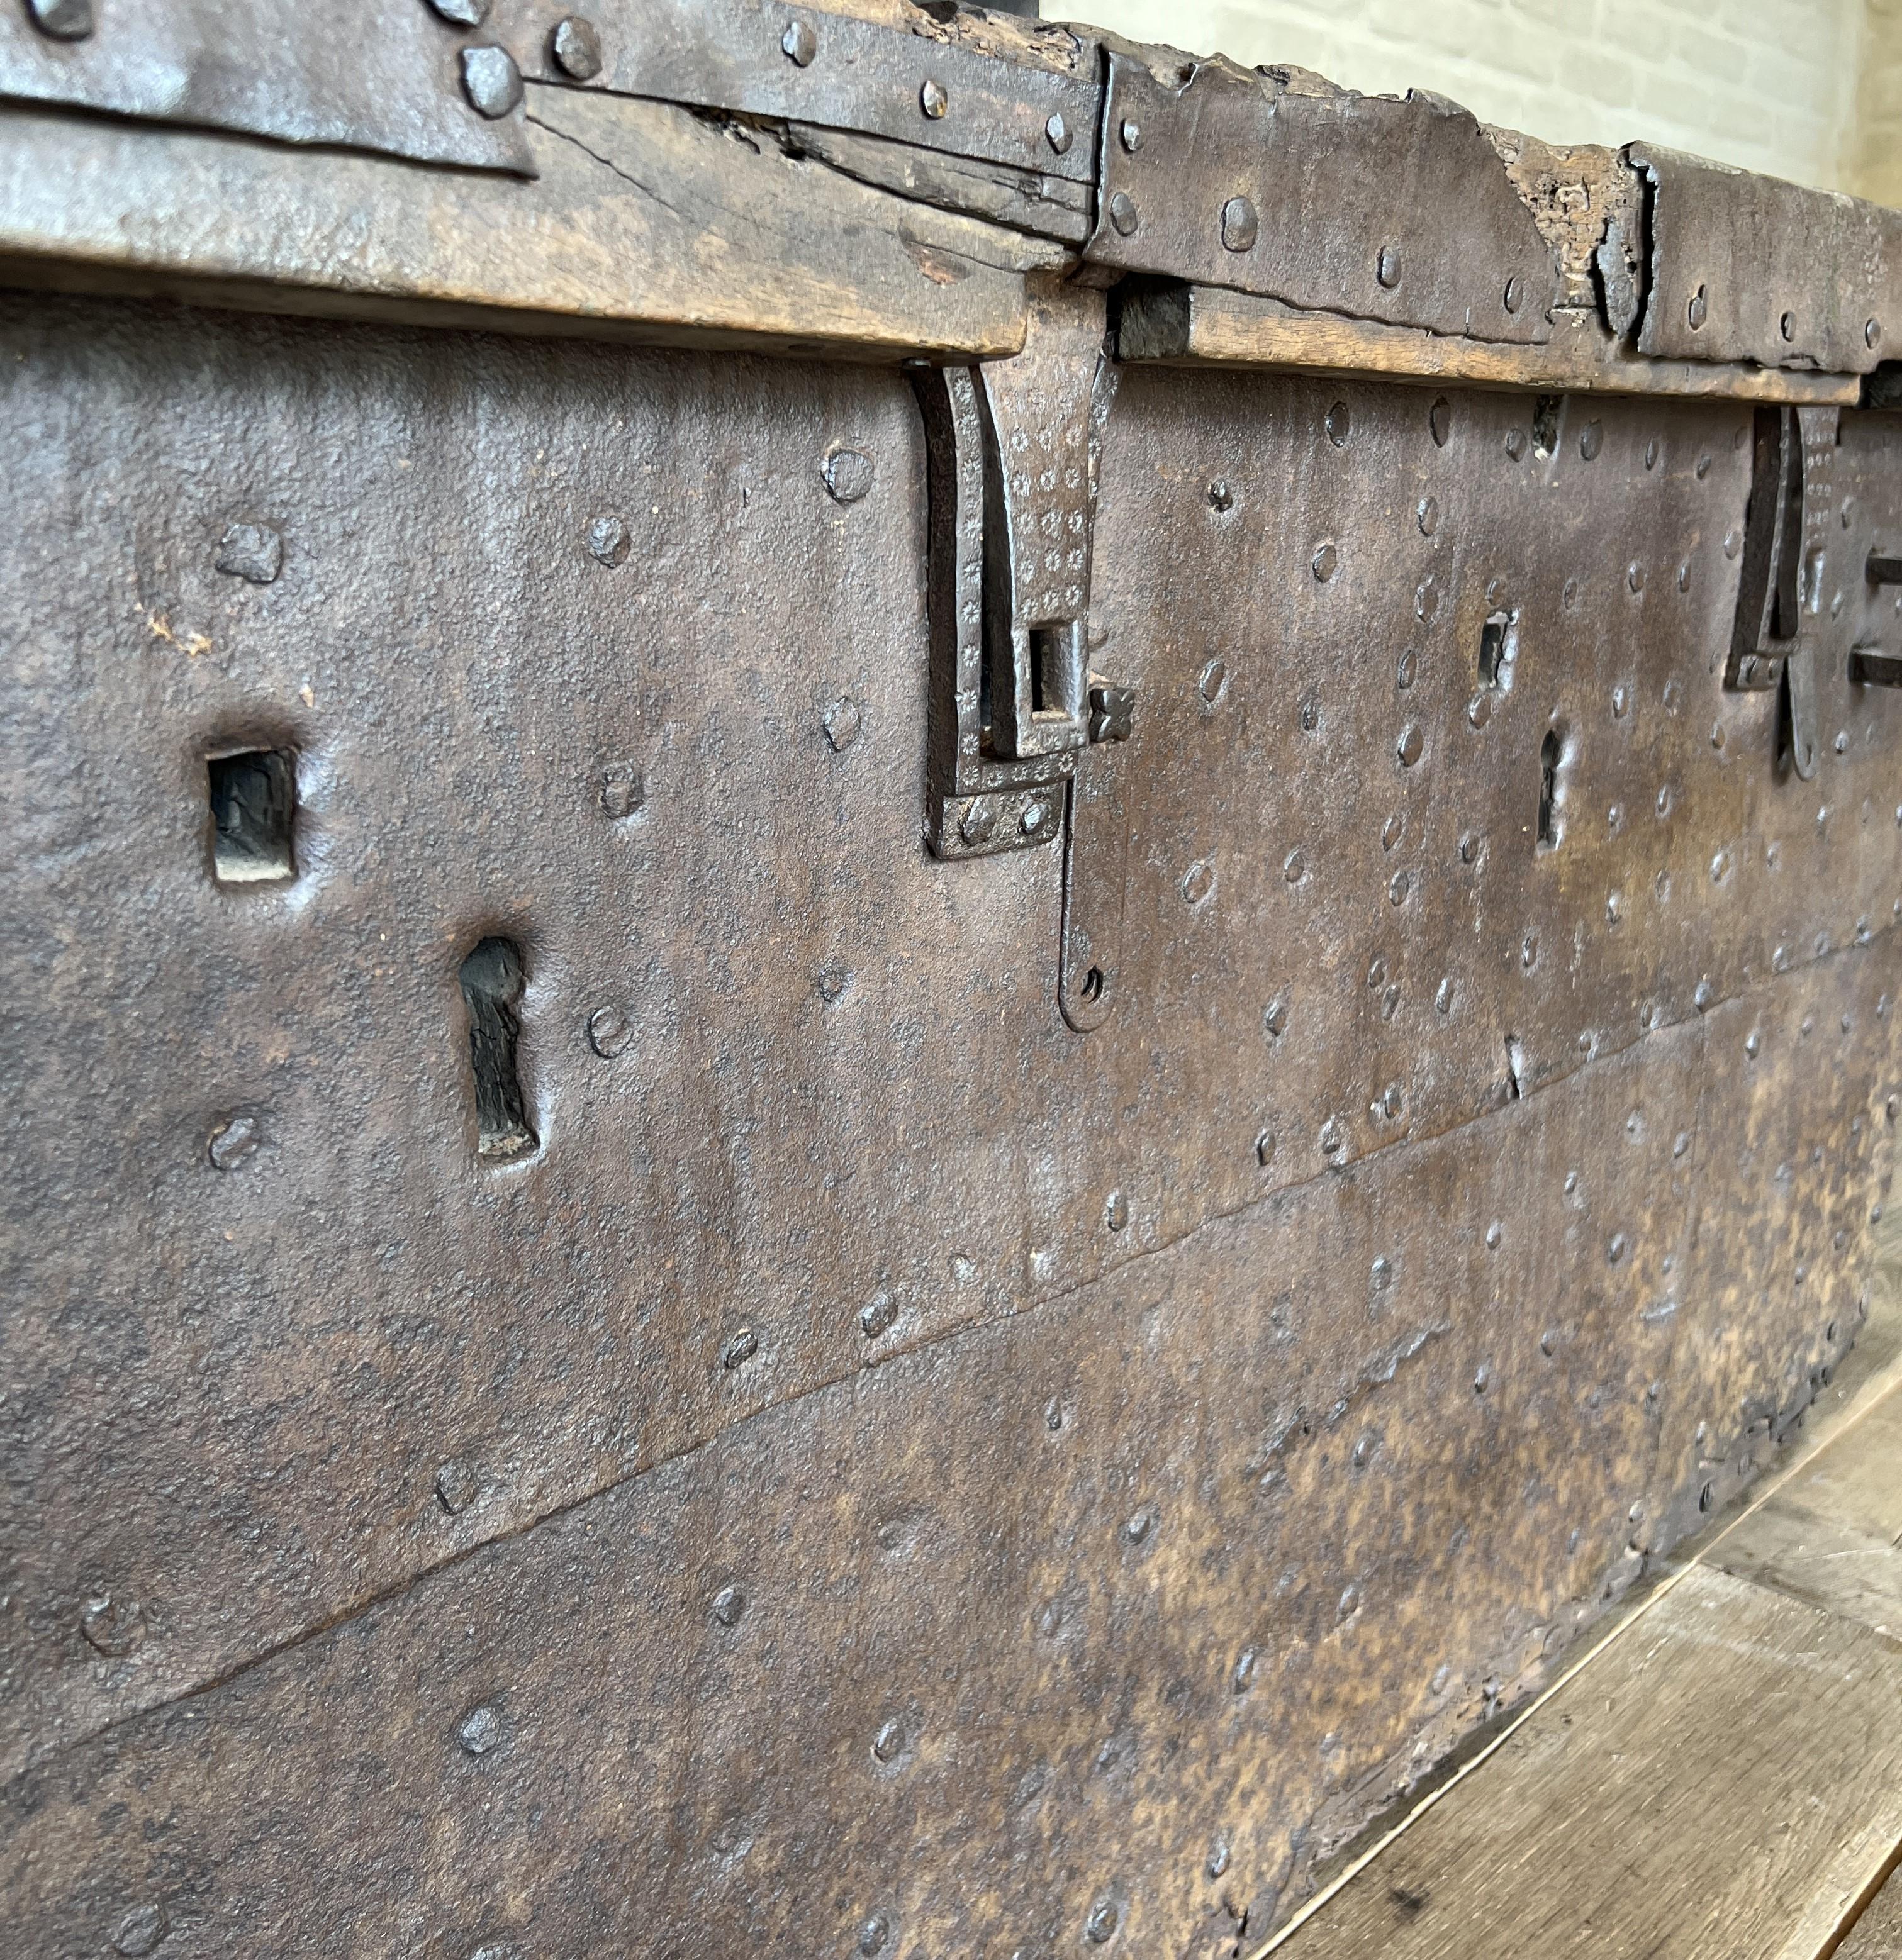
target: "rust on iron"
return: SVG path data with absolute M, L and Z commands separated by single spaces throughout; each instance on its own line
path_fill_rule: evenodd
M 1024 22 L 873 1 L 750 16 L 686 0 L 364 9 L 442 59 L 403 106 L 381 68 L 285 40 L 258 118 L 79 85 L 203 32 L 203 8 L 17 14 L 65 88 L 0 109 L 0 351 L 20 435 L 1 494 L 6 807 L 5 1616 L 0 1624 L 0 1879 L 22 1952 L 1220 1952 L 1267 1938 L 1387 1797 L 1550 1678 L 1582 1629 L 1761 1471 L 1855 1336 L 1902 1102 L 1892 958 L 1902 912 L 1902 426 L 1836 339 L 1787 339 L 1808 371 L 1752 370 L 1762 286 L 1721 201 L 1634 192 L 1659 154 L 1560 151 L 1423 97 L 1386 102 Z M 1784 311 L 1846 318 L 1839 268 L 1805 259 L 1809 193 L 1762 192 Z M 342 103 L 372 132 L 453 111 L 475 151 L 299 137 Z M 1680 251 L 1702 285 L 1706 353 L 1644 339 Z M 275 33 L 279 9 L 247 0 L 232 33 Z M 483 163 L 515 131 L 537 173 Z

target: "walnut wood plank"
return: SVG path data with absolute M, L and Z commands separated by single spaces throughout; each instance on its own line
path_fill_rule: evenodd
M 1645 359 L 1627 351 L 1591 314 L 1575 310 L 1558 314 L 1550 342 L 1537 345 L 1496 345 L 1286 307 L 1275 301 L 1206 286 L 1156 288 L 1124 300 L 1118 348 L 1125 361 L 1380 375 L 1562 393 L 1727 396 L 1742 399 L 1853 404 L 1861 387 L 1856 377 L 1763 370 L 1745 365 Z
M 1280 1949 L 1292 1960 L 1486 1960 L 1537 1952 L 1543 1960 L 1784 1960 L 1821 1950 L 1878 1878 L 1902 1833 L 1902 1644 L 1755 1583 L 1700 1565 L 1515 1732 L 1481 1773 L 1456 1785 Z
M 540 174 L 535 180 L 420 168 L 398 161 L 22 108 L 0 110 L 0 278 L 14 285 L 179 297 L 253 309 L 709 345 L 892 358 L 931 352 L 976 358 L 1016 352 L 1025 332 L 1021 272 L 1059 260 L 1059 249 L 966 217 L 929 208 L 765 145 L 752 145 L 667 104 L 535 88 L 527 126 Z

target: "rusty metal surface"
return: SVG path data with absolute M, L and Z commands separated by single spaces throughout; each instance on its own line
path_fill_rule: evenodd
M 1811 190 L 1650 145 L 1633 144 L 1626 152 L 1649 185 L 1648 263 L 1637 345 L 1648 355 L 1869 373 L 1902 337 L 1902 215 L 1840 194 Z
M 470 1558 L 194 1699 L 139 1717 L 28 1773 L 10 1787 L 8 1881 L 15 1935 L 32 1951 L 88 1950 L 160 1914 L 180 1952 L 250 1952 L 262 1927 L 295 1951 L 702 1952 L 743 1941 L 802 1951 L 1228 1952 L 1298 1901 L 1310 1865 L 1399 1774 L 1414 1738 L 1449 1741 L 1515 1692 L 1636 1568 L 1649 1510 L 1685 1483 L 1678 1432 L 1733 1421 L 1767 1373 L 1789 1407 L 1853 1332 L 1856 1302 L 1824 1234 L 1851 1217 L 1890 1145 L 1870 1085 L 1893 1083 L 1892 1022 L 1871 1009 L 1881 962 L 1855 950 L 1452 1135 L 1283 1194 L 1041 1312 L 910 1355 L 728 1431 L 709 1447 Z M 1724 1295 L 1741 1220 L 1761 1219 L 1766 1311 Z M 1680 1373 L 1701 1342 L 1738 1365 L 1698 1382 Z M 1760 1023 L 1770 1030 L 1754 1074 L 1725 1052 Z M 1767 1338 L 1746 1366 L 1734 1338 L 1744 1322 Z M 1773 1165 L 1786 1138 L 1823 1150 Z
M 642 0 L 641 5 L 598 9 L 595 72 L 578 73 L 561 59 L 555 35 L 572 10 L 554 0 L 502 0 L 495 24 L 527 73 L 542 79 L 848 130 L 1085 183 L 1092 180 L 1101 95 L 1094 43 L 1078 43 L 1074 71 L 997 59 L 974 49 L 843 13 L 765 0 Z
M 1727 688 L 1752 486 L 1752 408 L 1129 369 L 1106 417 L 1094 297 L 1043 323 L 1075 345 L 996 375 L 887 372 L 7 298 L 0 348 L 18 444 L 5 486 L 8 1183 L 3 1412 L 11 1520 L 0 1641 L 8 1894 L 30 1951 L 371 1951 L 681 1953 L 773 1940 L 789 1950 L 1228 1952 L 1290 1909 L 1314 1862 L 1485 1713 L 1532 1685 L 1595 1608 L 1746 1475 L 1855 1330 L 1856 1253 L 1892 1149 L 1902 702 L 1853 675 L 1852 651 L 1902 646 L 1897 590 L 1868 569 L 1902 551 L 1902 428 L 1849 412 L 1803 514 L 1819 752 L 1814 782 L 1787 765 L 1772 695 Z M 1063 851 L 926 848 L 983 654 L 983 582 L 1019 537 L 983 514 L 1012 429 L 1094 444 L 1095 493 L 1055 484 L 1034 516 L 1087 523 L 1087 606 L 1005 578 L 1003 627 L 1075 626 L 1092 712 L 1127 737 L 1053 757 L 980 758 L 1015 822 L 1037 796 Z M 561 113 L 595 130 L 633 106 L 567 91 Z
M 1346 94 L 1312 94 L 1221 62 L 1189 62 L 1165 79 L 1134 56 L 1110 53 L 1098 227 L 1088 257 L 1120 271 L 1164 274 L 1363 318 L 1495 342 L 1544 342 L 1560 292 L 1554 256 L 1474 117 L 1455 104 L 1417 91 L 1403 100 Z
M 50 33 L 35 24 L 34 10 L 16 3 L 0 9 L 0 97 L 164 122 L 193 124 L 299 144 L 337 145 L 429 162 L 520 173 L 532 170 L 520 114 L 521 82 L 515 78 L 511 100 L 494 37 L 459 26 L 449 10 L 381 0 L 326 0 L 323 5 L 230 5 L 230 0 L 104 0 L 98 8 L 75 0 L 62 11 L 86 22 L 84 33 Z
M 61 4 L 0 23 L 8 273 L 288 304 L 957 363 L 897 373 L 9 297 L 0 352 L 16 441 L 5 487 L 7 1187 L 0 1413 L 9 1500 L 0 1620 L 0 1869 L 21 1951 L 696 1954 L 718 1950 L 1229 1954 L 1270 1931 L 1382 1801 L 1549 1672 L 1592 1615 L 1756 1473 L 1856 1331 L 1862 1238 L 1887 1188 L 1899 1102 L 1894 951 L 1902 924 L 1902 422 L 1816 403 L 1755 411 L 1723 361 L 1870 368 L 1891 281 L 1889 216 L 1638 149 L 1649 207 L 1615 159 L 1481 130 L 1464 111 L 935 12 L 473 4 L 301 15 Z M 1719 377 L 1697 402 L 1119 367 L 1102 285 L 1132 270 L 1327 310 L 1330 366 L 1376 358 L 1368 320 L 1460 337 L 1471 377 L 1512 383 L 1565 294 Z M 285 148 L 150 125 L 153 118 L 292 139 Z

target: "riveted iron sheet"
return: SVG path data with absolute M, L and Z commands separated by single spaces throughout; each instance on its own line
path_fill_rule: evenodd
M 0 8 L 0 97 L 169 123 L 193 124 L 295 143 L 342 145 L 424 161 L 533 174 L 519 108 L 496 115 L 479 113 L 463 75 L 463 55 L 482 49 L 484 59 L 505 60 L 489 34 L 458 28 L 421 0 L 327 0 L 322 6 L 220 0 L 102 0 L 92 30 L 81 38 L 57 38 L 37 30 L 22 4 Z
M 1539 1679 L 1571 1631 L 1632 1575 L 1668 1409 L 1655 1388 L 1684 1332 L 1639 1307 L 1677 1282 L 1689 1316 L 1733 1253 L 1693 1221 L 1757 1189 L 1719 1160 L 1759 1092 L 1715 1049 L 1719 1020 L 1685 1026 L 1460 1133 L 1286 1193 L 1043 1311 L 912 1355 L 731 1430 L 703 1450 L 464 1561 L 189 1701 L 132 1720 L 11 1787 L 8 1879 L 15 1934 L 33 1952 L 84 1948 L 158 1916 L 196 1953 L 251 1952 L 260 1924 L 299 1950 L 713 1952 L 744 1941 L 799 1951 L 1232 1952 L 1298 1902 L 1309 1867 L 1397 1778 L 1415 1739 L 1440 1747 Z M 1853 1039 L 1827 1033 L 1795 1125 L 1827 1146 L 1827 1169 L 1797 1169 L 1789 1223 L 1827 1227 L 1827 1197 L 1875 1169 L 1872 1130 L 1839 1134 L 1842 1107 L 1889 1066 L 1891 1022 L 1859 1013 Z M 1840 1269 L 1825 1261 L 1777 1355 L 1824 1367 L 1851 1325 Z M 1822 1020 L 1865 1003 L 1873 957 L 1855 950 L 1767 993 Z
M 1895 697 L 1824 673 L 1824 780 L 1799 788 L 1777 773 L 1771 702 L 1722 691 L 1750 410 L 1611 404 L 1587 417 L 1507 396 L 1130 373 L 1104 441 L 1093 667 L 1139 695 L 1134 733 L 1078 831 L 1068 875 L 1121 939 L 1101 1029 L 1078 1036 L 1059 1010 L 1063 863 L 1045 851 L 938 864 L 919 845 L 928 676 L 926 431 L 900 377 L 532 343 L 194 319 L 186 336 L 136 308 L 13 303 L 5 330 L 26 444 L 7 488 L 14 646 L 8 718 L 19 1169 L 8 1190 L 14 1296 L 46 1303 L 12 1334 L 21 1555 L 9 1643 L 13 1763 L 231 1670 L 465 1550 L 696 1445 L 740 1418 L 961 1328 L 1033 1307 L 1276 1190 L 1521 1098 L 1894 916 Z M 282 886 L 220 887 L 209 863 L 205 758 L 237 747 L 296 757 L 295 877 Z M 521 950 L 519 1068 L 533 1153 L 511 1165 L 481 1157 L 459 969 L 495 935 Z M 1881 418 L 1848 418 L 1844 451 L 1870 484 L 1856 524 L 1900 520 Z M 102 1656 L 81 1630 L 96 1597 L 148 1602 L 136 1650 Z M 1477 662 L 1493 612 L 1517 616 L 1512 687 L 1482 689 Z M 234 526 L 276 534 L 275 578 L 220 571 Z M 1554 848 L 1537 848 L 1544 736 L 1558 730 Z
M 1075 42 L 1075 71 L 998 59 L 977 49 L 846 14 L 780 4 L 780 0 L 642 0 L 639 6 L 601 11 L 597 34 L 601 66 L 583 84 L 629 94 L 861 132 L 1086 184 L 1092 180 L 1101 94 L 1093 42 Z M 574 80 L 557 56 L 554 32 L 572 10 L 551 0 L 525 0 L 500 9 L 497 24 L 528 73 L 556 83 Z
M 900 376 L 590 347 L 11 300 L 0 324 L 21 444 L 5 485 L 9 1029 L 8 1364 L 10 1897 L 53 1949 L 159 1913 L 213 1950 L 247 1951 L 267 1911 L 316 1952 L 391 1937 L 684 1952 L 743 1937 L 928 1943 L 1236 1936 L 1283 1911 L 1311 1857 L 1518 1680 L 1632 1570 L 1630 1504 L 1676 1519 L 1751 1436 L 1740 1405 L 1826 1362 L 1853 1328 L 1830 1246 L 1885 1176 L 1893 1016 L 1869 1001 L 1902 903 L 1894 692 L 1851 685 L 1846 649 L 1894 620 L 1891 596 L 1849 585 L 1820 616 L 1821 780 L 1779 772 L 1771 702 L 1723 690 L 1750 465 L 1747 406 L 1593 405 L 1308 380 L 1129 372 L 1102 443 L 1089 663 L 1139 698 L 1133 736 L 1074 803 L 1071 848 L 940 862 L 920 840 L 933 686 L 928 475 L 944 453 Z M 288 756 L 298 797 L 280 875 L 221 883 L 209 763 Z M 1834 485 L 1849 566 L 1902 523 L 1888 421 L 1846 415 Z M 1744 1267 L 1722 1221 L 1751 1204 L 1820 1279 L 1741 1336 L 1721 1316 Z M 1066 926 L 1114 943 L 1107 987 L 1069 1018 Z M 1756 1068 L 1735 1062 L 1767 1001 Z
M 1164 78 L 1132 56 L 1110 52 L 1098 228 L 1086 256 L 1119 270 L 1159 274 L 1267 296 L 1295 305 L 1489 341 L 1534 342 L 1547 339 L 1559 288 L 1554 256 L 1474 117 L 1457 105 L 1419 91 L 1403 98 L 1307 94 L 1219 61 L 1193 64 Z
M 1637 345 L 1648 355 L 1869 373 L 1902 341 L 1902 215 L 1844 195 L 1797 186 L 1646 143 L 1626 151 L 1649 182 L 1649 266 Z
M 1689 1148 L 1697 1157 L 1686 1257 L 1676 1272 L 1662 1274 L 1640 1316 L 1646 1328 L 1674 1328 L 1656 1396 L 1663 1411 L 1657 1468 L 1638 1545 L 1668 1544 L 1730 1500 L 1773 1456 L 1867 1313 L 1867 1236 L 1888 1189 L 1898 1119 L 1897 971 L 1880 948 L 1872 957 L 1835 955 L 1793 983 L 1753 990 L 1709 1015 L 1701 1120 Z

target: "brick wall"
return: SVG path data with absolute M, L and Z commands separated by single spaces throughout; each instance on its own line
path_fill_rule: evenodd
M 1137 40 L 1159 41 L 1198 52 L 1222 52 L 1247 65 L 1292 61 L 1368 93 L 1423 86 L 1462 102 L 1482 118 L 1553 140 L 1618 144 L 1641 137 L 1798 181 L 1902 201 L 1902 0 L 1074 0 L 1095 23 Z M 1046 18 L 1062 18 L 1065 0 L 1043 0 Z

